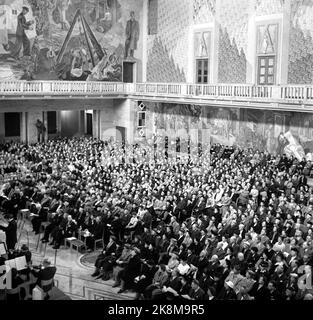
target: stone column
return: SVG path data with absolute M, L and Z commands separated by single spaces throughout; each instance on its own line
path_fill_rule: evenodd
M 56 127 L 57 135 L 60 136 L 61 134 L 61 118 L 60 111 L 56 111 Z
M 0 142 L 3 142 L 5 138 L 5 115 L 4 113 L 0 113 Z
M 100 134 L 100 111 L 98 110 L 94 110 L 93 113 L 93 138 L 101 139 Z
M 41 112 L 43 113 L 42 117 L 43 119 L 43 123 L 46 129 L 46 131 L 44 133 L 44 140 L 45 142 L 48 141 L 48 116 L 46 111 Z
M 20 140 L 22 143 L 26 143 L 28 142 L 27 132 L 27 121 L 28 113 L 26 112 L 21 112 L 20 119 Z
M 280 82 L 276 84 L 278 84 L 283 85 L 288 84 L 288 78 L 289 56 L 290 39 L 291 19 L 291 0 L 285 0 L 283 6 L 283 12 L 282 33 L 282 39 L 281 43 L 283 44 L 281 49 L 281 68 L 280 77 L 281 75 Z
M 86 131 L 85 128 L 85 111 L 83 110 L 81 110 L 79 114 L 79 134 L 82 136 L 84 136 Z

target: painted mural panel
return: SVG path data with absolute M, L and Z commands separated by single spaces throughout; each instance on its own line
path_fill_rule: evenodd
M 43 80 L 53 80 L 122 81 L 122 59 L 141 59 L 140 27 L 142 18 L 142 0 L 132 0 L 0 0 L 0 80 L 12 80 L 19 79 L 30 80 L 34 79 Z
M 197 140 L 200 135 L 203 141 L 210 141 L 210 143 L 219 143 L 225 145 L 236 145 L 246 148 L 255 148 L 261 151 L 268 152 L 272 154 L 284 154 L 296 156 L 300 161 L 304 156 L 311 160 L 313 151 L 313 114 L 246 109 L 228 108 L 222 108 L 206 106 L 154 103 L 149 103 L 146 117 L 149 124 L 147 128 L 147 138 L 151 138 L 153 134 L 157 134 L 159 138 L 163 139 L 167 136 L 176 139 L 178 136 L 184 144 L 188 139 Z M 151 122 L 149 119 L 155 119 Z

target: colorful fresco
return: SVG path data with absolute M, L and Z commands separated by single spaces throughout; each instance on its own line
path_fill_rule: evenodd
M 140 59 L 140 22 L 142 18 L 142 0 L 132 0 L 19 0 L 0 0 L 0 80 L 11 80 L 20 79 L 57 80 L 118 81 L 122 81 L 122 65 L 123 59 Z
M 153 134 L 163 138 L 167 136 L 173 139 L 179 138 L 183 141 L 190 139 L 197 139 L 202 136 L 202 141 L 210 141 L 210 143 L 219 143 L 225 145 L 237 145 L 243 147 L 254 148 L 274 154 L 286 154 L 295 156 L 300 160 L 304 157 L 311 159 L 313 151 L 313 115 L 302 113 L 268 111 L 247 109 L 223 108 L 203 106 L 155 103 L 149 103 L 147 106 L 147 113 L 146 117 L 147 125 L 146 137 L 150 140 Z

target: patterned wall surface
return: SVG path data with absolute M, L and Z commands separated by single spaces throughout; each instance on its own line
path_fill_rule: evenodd
M 173 139 L 180 137 L 182 141 L 187 140 L 189 136 L 192 139 L 202 136 L 203 141 L 211 141 L 211 143 L 220 143 L 224 145 L 238 145 L 244 147 L 250 147 L 276 154 L 288 153 L 300 157 L 304 156 L 311 157 L 313 150 L 313 114 L 269 111 L 246 109 L 223 108 L 203 106 L 155 103 L 147 104 L 147 120 L 149 125 L 147 128 L 147 139 L 151 139 L 153 133 L 161 138 L 167 136 Z
M 221 0 L 220 6 L 219 17 L 221 28 L 219 38 L 219 56 L 218 81 L 222 83 L 246 83 L 246 66 L 247 64 L 246 57 L 248 42 L 248 22 L 252 7 L 249 0 L 234 1 L 228 0 Z
M 188 41 L 188 28 L 192 22 L 192 11 L 189 10 L 190 4 L 190 0 L 158 0 L 158 29 L 157 40 L 155 40 L 155 36 L 148 37 L 148 62 L 147 64 L 149 81 L 163 81 L 165 76 L 160 71 L 160 69 L 164 70 L 169 74 L 165 77 L 171 80 L 170 82 L 180 82 L 185 81 L 185 78 L 181 76 L 180 72 L 176 73 L 179 68 L 184 73 L 188 64 L 188 57 L 187 53 Z M 163 61 L 166 65 L 170 65 L 170 69 L 166 70 L 162 65 Z M 158 59 L 158 66 L 152 58 Z
M 247 63 L 245 54 L 243 48 L 238 48 L 235 38 L 231 40 L 227 31 L 227 29 L 223 30 L 220 30 L 219 37 L 219 53 L 218 57 L 219 61 L 218 75 L 218 79 L 220 83 L 246 83 L 246 71 Z
M 188 61 L 194 57 L 188 57 L 188 41 L 187 32 L 192 25 L 202 24 L 212 22 L 216 18 L 220 25 L 218 52 L 218 82 L 233 83 L 237 82 L 242 83 L 246 82 L 248 47 L 249 38 L 248 31 L 249 18 L 253 15 L 257 17 L 283 13 L 288 3 L 284 0 L 217 0 L 192 0 L 192 6 L 187 5 L 190 0 L 181 1 L 177 0 L 158 0 L 158 32 L 157 36 L 167 52 L 174 63 L 188 78 Z M 308 84 L 313 82 L 313 28 L 313 0 L 291 0 L 291 10 L 290 53 L 288 71 L 288 83 Z M 150 72 L 155 73 L 150 77 L 156 81 L 160 75 L 154 63 L 149 59 L 148 68 Z M 150 51 L 159 50 L 155 43 L 155 37 L 150 36 L 148 42 L 150 58 L 154 56 Z M 177 82 L 183 79 L 172 74 L 169 78 Z M 167 61 L 169 56 L 164 56 L 161 60 Z
M 232 42 L 234 38 L 238 48 L 242 48 L 246 54 L 248 42 L 248 24 L 249 16 L 251 13 L 251 0 L 242 0 L 238 1 L 228 0 L 219 0 L 221 1 L 220 5 L 219 20 L 222 29 L 227 31 L 228 35 Z
M 313 23 L 313 0 L 294 0 L 292 3 L 290 40 L 289 59 L 288 82 L 292 84 L 312 84 L 313 80 L 313 31 L 312 27 Z
M 161 39 L 155 38 L 154 44 L 152 49 L 148 57 L 149 62 L 147 66 L 147 82 L 160 82 L 164 83 L 181 82 L 185 82 L 186 80 L 185 76 L 184 71 L 179 68 L 175 63 L 173 56 L 171 56 L 167 48 L 162 43 Z
M 216 0 L 192 0 L 194 1 L 193 5 L 194 9 L 193 14 L 193 19 L 195 24 L 201 24 L 210 22 L 213 20 L 216 13 Z
M 148 15 L 148 34 L 151 35 L 157 34 L 158 26 L 158 0 L 149 0 Z
M 256 14 L 257 16 L 268 15 L 281 13 L 283 9 L 283 7 L 285 0 L 256 0 L 256 6 L 255 4 Z
M 175 61 L 180 68 L 185 68 L 188 63 L 188 57 L 186 54 L 186 50 L 188 43 L 188 28 L 191 24 L 192 20 L 192 13 L 190 9 L 190 0 L 159 0 L 158 17 L 158 35 L 170 53 L 174 57 Z

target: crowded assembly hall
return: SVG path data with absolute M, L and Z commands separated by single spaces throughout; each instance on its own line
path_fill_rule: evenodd
M 313 300 L 312 276 L 313 258 L 313 0 L 1 0 L 0 8 L 0 300 L 12 301 L 35 300 L 140 300 L 175 302 L 225 300 L 285 301 Z

